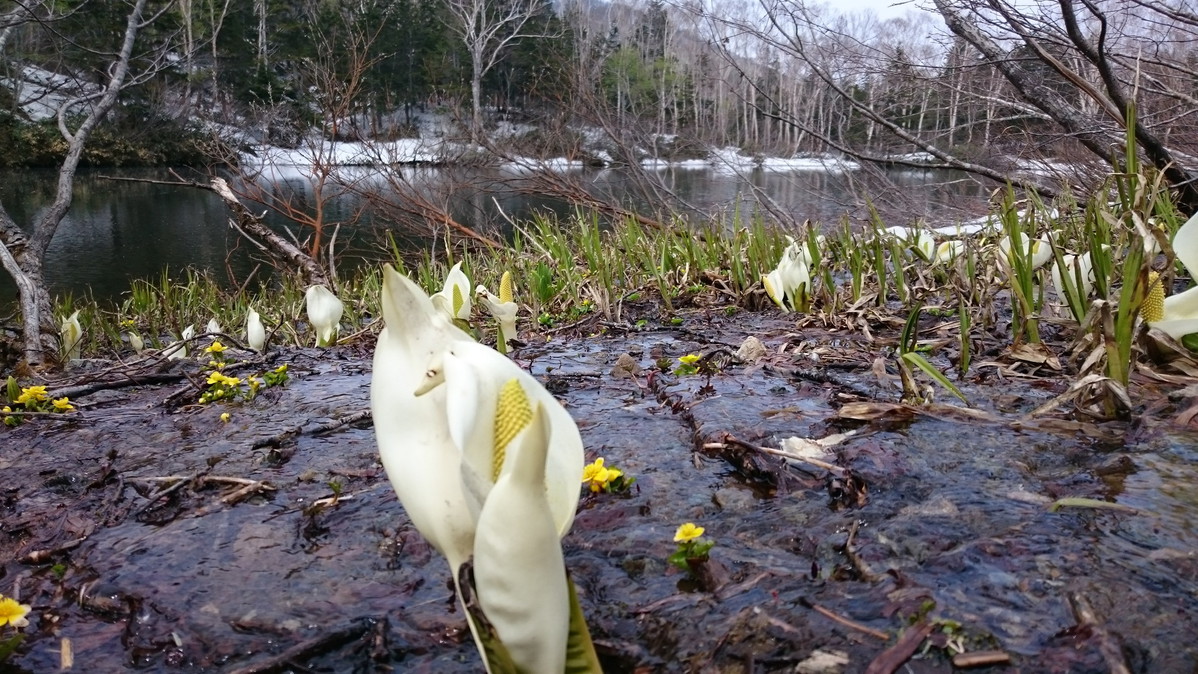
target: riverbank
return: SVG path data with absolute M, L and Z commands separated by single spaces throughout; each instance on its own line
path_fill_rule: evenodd
M 1190 397 L 1140 374 L 1132 380 L 1141 411 L 1125 422 L 1096 422 L 1058 408 L 1047 414 L 1033 412 L 1069 388 L 1068 376 L 1003 355 L 1001 346 L 960 385 L 974 407 L 903 405 L 893 350 L 900 326 L 864 312 L 870 331 L 811 316 L 796 321 L 775 312 L 727 314 L 710 305 L 679 308 L 677 325 L 657 325 L 658 303 L 639 302 L 618 322 L 591 315 L 519 350 L 515 358 L 561 398 L 580 426 L 589 461 L 600 456 L 637 479 L 630 495 L 587 495 L 563 548 L 606 671 L 862 671 L 875 660 L 924 672 L 952 672 L 953 657 L 985 650 L 1022 672 L 1107 671 L 1123 661 L 1140 671 L 1186 671 L 1198 664 L 1194 519 L 1198 470 Z M 77 667 L 99 670 L 274 672 L 286 667 L 401 668 L 407 671 L 474 672 L 481 670 L 462 617 L 454 611 L 445 565 L 408 522 L 382 473 L 367 416 L 371 337 L 329 350 L 274 350 L 252 370 L 288 365 L 292 380 L 244 403 L 196 405 L 195 363 L 146 371 L 159 380 L 139 384 L 95 361 L 48 383 L 55 392 L 70 384 L 94 389 L 70 395 L 77 410 L 6 429 L 0 467 L 8 477 L 0 549 L 4 593 L 33 606 L 26 642 L 8 663 L 19 673 L 55 670 L 69 645 Z M 705 527 L 724 577 L 716 587 L 700 588 L 667 563 L 675 527 L 688 520 Z M 690 353 L 708 355 L 719 371 L 679 376 L 657 370 Z M 762 340 L 766 353 L 744 363 L 722 358 L 751 336 Z M 1053 507 L 1069 497 L 1095 499 L 1112 507 Z M 795 461 L 767 454 L 762 448 L 790 450 Z

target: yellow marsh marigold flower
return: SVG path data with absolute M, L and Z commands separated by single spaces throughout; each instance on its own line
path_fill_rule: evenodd
M 588 483 L 592 492 L 598 492 L 607 487 L 613 481 L 620 477 L 624 473 L 616 468 L 609 468 L 604 466 L 604 459 L 600 457 L 594 462 L 585 466 L 582 477 L 582 481 L 584 484 Z
M 31 606 L 22 604 L 13 599 L 0 595 L 0 628 L 8 624 L 19 629 L 28 625 L 28 621 L 26 617 L 31 610 Z
M 220 384 L 224 386 L 231 387 L 240 384 L 241 380 L 238 378 L 229 376 L 219 372 L 214 372 L 209 375 L 206 383 L 210 385 L 216 384 Z
M 701 356 L 698 354 L 689 354 L 684 356 L 683 356 L 678 359 L 682 364 L 687 365 L 693 365 L 700 360 Z
M 231 414 L 227 412 L 225 412 L 220 415 L 220 420 L 223 422 L 227 423 L 231 418 Z
M 204 350 L 207 353 L 213 353 L 220 354 L 228 348 L 222 344 L 218 340 L 214 340 L 212 344 Z
M 47 387 L 43 385 L 38 385 L 25 388 L 23 388 L 21 393 L 15 402 L 19 404 L 27 405 L 30 402 L 42 402 L 48 400 L 49 396 L 47 391 Z
M 702 527 L 698 527 L 694 523 L 688 522 L 678 527 L 674 537 L 674 541 L 684 543 L 694 540 L 702 536 L 706 530 Z
M 71 405 L 68 397 L 64 397 L 53 400 L 52 404 L 56 411 L 63 412 L 71 411 L 75 409 L 73 405 Z
M 605 460 L 602 457 L 598 458 L 592 463 L 585 466 L 582 475 L 582 482 L 593 482 L 600 473 L 606 470 L 603 465 Z

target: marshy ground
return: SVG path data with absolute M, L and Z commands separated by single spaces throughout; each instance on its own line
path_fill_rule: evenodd
M 518 351 L 515 357 L 562 400 L 579 425 L 588 453 L 637 478 L 631 493 L 587 495 L 563 548 L 605 668 L 615 672 L 949 672 L 958 652 L 998 651 L 988 672 L 1183 672 L 1198 668 L 1198 442 L 1191 389 L 1136 374 L 1136 413 L 1122 421 L 1097 421 L 1074 414 L 1068 405 L 1032 413 L 1068 389 L 1074 377 L 1010 357 L 999 344 L 980 350 L 967 378 L 956 382 L 973 404 L 969 409 L 923 377 L 937 404 L 903 406 L 893 352 L 901 322 L 866 316 L 870 333 L 810 318 L 698 308 L 679 311 L 681 325 L 620 323 L 593 318 Z M 408 522 L 380 467 L 367 412 L 372 339 L 352 346 L 272 352 L 261 368 L 290 363 L 292 381 L 244 403 L 196 405 L 197 363 L 164 372 L 155 384 L 117 386 L 71 396 L 79 410 L 0 431 L 0 590 L 33 606 L 26 641 L 6 665 L 14 672 L 56 672 L 68 647 L 77 671 L 366 672 L 479 672 L 481 665 L 450 590 L 448 568 Z M 699 583 L 667 563 L 676 526 L 689 520 L 707 528 L 714 572 Z M 691 353 L 733 352 L 749 335 L 759 337 L 768 353 L 754 363 L 722 363 L 709 375 L 674 376 L 654 365 Z M 819 439 L 845 433 L 817 463 L 789 462 L 758 448 L 779 448 L 787 438 Z M 1122 507 L 1050 507 L 1068 496 L 1095 499 Z M 101 366 L 68 371 L 71 385 L 95 380 Z M 946 355 L 932 361 L 948 371 Z

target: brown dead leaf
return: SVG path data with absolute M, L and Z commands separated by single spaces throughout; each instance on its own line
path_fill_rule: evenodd
M 1009 347 L 1004 354 L 1012 359 L 1036 365 L 1043 365 L 1055 371 L 1061 371 L 1061 365 L 1058 357 L 1054 354 L 1042 343 L 1018 344 Z
M 917 413 L 916 408 L 910 405 L 895 403 L 871 402 L 856 402 L 843 405 L 837 413 L 837 417 L 865 421 L 872 421 L 885 418 L 891 420 L 908 420 L 914 418 Z

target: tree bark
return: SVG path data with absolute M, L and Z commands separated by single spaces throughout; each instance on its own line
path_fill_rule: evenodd
M 53 320 L 50 300 L 44 277 L 43 266 L 45 254 L 62 220 L 70 208 L 73 196 L 73 180 L 85 146 L 91 134 L 115 104 L 129 72 L 129 65 L 138 32 L 143 26 L 143 13 L 147 0 L 137 0 L 129 12 L 120 50 L 109 68 L 109 80 L 102 92 L 85 93 L 63 103 L 58 110 L 58 128 L 68 143 L 68 150 L 59 171 L 55 199 L 39 219 L 28 239 L 4 211 L 0 209 L 0 261 L 17 285 L 22 309 L 25 360 L 30 368 L 36 369 L 57 360 L 58 336 Z M 66 124 L 69 111 L 96 100 L 81 124 L 72 132 Z

